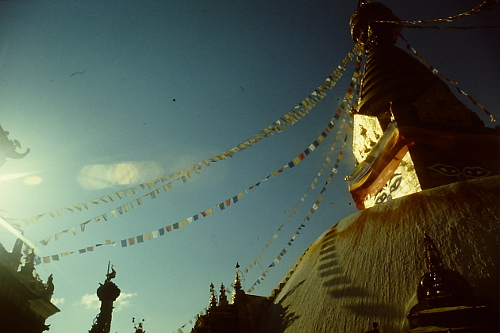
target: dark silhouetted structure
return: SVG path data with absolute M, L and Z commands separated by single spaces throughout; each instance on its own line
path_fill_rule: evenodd
M 261 318 L 269 306 L 271 302 L 265 297 L 246 294 L 242 288 L 240 278 L 239 272 L 237 269 L 234 285 L 234 289 L 231 299 L 229 303 L 226 294 L 226 287 L 221 283 L 219 299 L 217 300 L 216 292 L 213 284 L 210 285 L 210 296 L 209 307 L 205 315 L 199 316 L 191 333 L 258 333 Z
M 119 297 L 121 290 L 110 280 L 116 277 L 116 271 L 112 268 L 112 272 L 109 272 L 109 266 L 108 271 L 104 284 L 100 284 L 100 286 L 97 290 L 97 295 L 101 303 L 100 311 L 95 320 L 91 329 L 88 333 L 109 333 L 110 331 L 112 318 L 113 304 L 115 300 Z
M 54 289 L 52 275 L 50 275 L 47 282 L 42 281 L 34 269 L 34 261 L 35 255 L 32 251 L 26 255 L 24 259 L 24 263 L 19 270 L 19 267 L 22 263 L 22 256 L 21 252 L 23 244 L 22 240 L 18 239 L 15 244 L 13 250 L 9 253 L 0 243 L 0 331 L 6 333 L 40 333 L 49 329 L 45 323 L 46 319 L 59 311 L 57 307 L 51 303 L 51 299 Z

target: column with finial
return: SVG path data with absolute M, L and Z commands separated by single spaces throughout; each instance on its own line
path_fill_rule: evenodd
M 100 286 L 97 290 L 97 295 L 101 303 L 100 311 L 96 318 L 92 327 L 89 333 L 109 333 L 111 325 L 112 317 L 113 304 L 115 300 L 119 297 L 121 290 L 110 280 L 116 277 L 116 272 L 112 266 L 110 271 L 110 266 L 108 263 L 108 272 L 104 284 L 100 284 Z

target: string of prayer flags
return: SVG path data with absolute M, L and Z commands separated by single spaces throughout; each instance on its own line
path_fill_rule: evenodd
M 88 210 L 94 205 L 98 205 L 102 202 L 107 203 L 115 201 L 115 196 L 120 199 L 131 196 L 133 194 L 137 195 L 140 189 L 158 190 L 159 183 L 171 181 L 169 184 L 163 186 L 164 190 L 172 186 L 172 182 L 182 180 L 185 184 L 192 176 L 192 172 L 200 174 L 202 168 L 207 167 L 216 162 L 226 160 L 231 157 L 236 153 L 248 148 L 267 137 L 279 133 L 294 124 L 308 114 L 311 109 L 326 96 L 326 90 L 331 90 L 342 77 L 348 63 L 352 60 L 355 55 L 359 55 L 361 51 L 357 45 L 355 45 L 333 72 L 307 97 L 295 106 L 293 109 L 253 136 L 232 148 L 222 153 L 182 169 L 161 177 L 143 183 L 102 197 L 34 216 L 22 219 L 23 222 L 27 225 L 38 222 L 41 217 L 48 215 L 54 218 L 62 216 L 64 212 L 71 212 L 82 211 L 84 208 Z M 155 193 L 149 193 L 150 197 L 154 197 Z
M 264 271 L 254 283 L 246 292 L 250 292 L 254 290 L 256 285 L 261 283 L 265 279 L 271 268 L 273 268 L 278 264 L 279 264 L 283 257 L 287 253 L 287 249 L 291 246 L 297 235 L 299 235 L 301 230 L 306 227 L 306 223 L 302 223 L 297 229 L 294 235 L 275 258 L 274 258 L 269 266 Z M 318 210 L 321 203 L 324 197 L 320 194 L 312 206 L 309 212 L 311 214 Z M 335 164 L 338 166 L 343 155 L 343 151 L 340 151 Z M 334 176 L 336 172 L 332 172 L 329 178 L 325 184 L 326 186 Z M 304 219 L 304 222 L 310 221 L 309 213 Z M 344 142 L 344 145 L 347 140 L 347 135 Z M 326 190 L 326 187 L 323 189 Z
M 485 0 L 478 6 L 466 12 L 451 16 L 444 18 L 433 19 L 425 20 L 403 21 L 376 21 L 374 22 L 383 23 L 408 24 L 430 23 L 433 22 L 451 22 L 454 20 L 477 14 L 482 10 L 486 8 L 491 7 L 496 4 L 499 0 Z
M 180 327 L 175 331 L 172 333 L 181 333 L 185 332 L 183 330 L 188 324 L 190 325 L 195 324 L 199 317 L 205 315 L 207 312 L 207 308 L 204 308 L 204 310 L 199 312 L 195 316 L 188 320 L 185 324 Z
M 162 236 L 165 228 L 169 233 L 173 229 L 179 229 L 179 227 L 183 227 L 192 222 L 197 220 L 202 217 L 206 217 L 214 214 L 214 210 L 218 210 L 222 211 L 236 203 L 244 196 L 244 194 L 255 188 L 260 186 L 260 184 L 267 181 L 270 177 L 274 177 L 283 172 L 285 168 L 289 165 L 287 164 L 276 171 L 260 181 L 249 187 L 245 190 L 236 195 L 231 197 L 212 207 L 188 218 L 179 222 L 158 230 Z M 135 245 L 135 240 L 131 243 L 130 238 L 129 241 L 124 240 L 123 239 L 121 243 L 123 247 Z M 302 153 L 297 156 L 303 156 L 302 160 L 311 153 Z M 136 236 L 135 238 L 142 237 L 140 236 Z
M 353 107 L 355 108 L 357 104 L 360 88 L 359 82 L 363 75 L 360 73 L 361 69 L 361 58 L 358 54 L 353 76 L 352 76 L 350 85 L 339 108 L 334 117 L 337 120 L 342 112 L 349 110 L 351 101 L 355 101 Z M 287 223 L 291 221 L 291 219 L 294 215 L 298 215 L 298 209 L 303 201 L 304 203 L 309 191 L 315 189 L 315 185 L 318 181 L 318 177 L 320 177 L 324 169 L 323 168 L 327 166 L 330 161 L 329 157 L 333 152 L 337 143 L 336 141 L 330 149 L 320 170 L 309 187 L 303 195 L 292 211 L 288 216 L 285 221 Z M 258 260 L 262 258 L 262 254 L 266 252 L 272 240 L 269 240 L 260 252 L 245 269 L 245 273 L 248 273 L 250 269 L 258 265 Z M 324 185 L 320 193 L 321 194 L 326 190 L 326 186 L 337 171 L 340 161 L 342 158 L 342 151 L 336 161 L 329 178 Z M 348 130 L 348 134 L 352 134 L 352 116 L 350 119 L 350 124 Z M 283 228 L 285 224 L 281 224 L 277 231 L 280 232 Z M 347 136 L 345 136 L 342 147 L 346 145 Z M 288 166 L 293 167 L 295 163 L 289 162 Z M 328 127 L 333 123 L 334 119 L 333 118 Z M 309 216 L 306 216 L 306 220 L 310 220 Z M 341 123 L 340 129 L 344 126 Z M 341 120 L 344 122 L 347 120 L 343 119 Z M 338 135 L 341 131 L 339 129 Z M 314 142 L 312 145 L 314 149 Z
M 453 27 L 443 26 L 426 26 L 408 25 L 403 25 L 404 28 L 419 29 L 456 29 L 465 30 L 482 28 L 489 29 L 495 28 L 499 28 L 500 26 L 457 26 Z
M 359 86 L 358 81 L 362 76 L 359 72 L 361 67 L 360 50 L 355 47 L 348 56 L 343 60 L 342 67 L 351 59 L 349 55 L 354 52 L 358 53 L 356 67 L 348 89 L 340 106 L 333 118 L 317 139 L 305 150 L 293 159 L 294 165 L 299 163 L 313 152 L 330 132 L 334 125 L 334 119 L 339 119 L 340 115 L 351 108 L 350 101 L 359 93 Z M 213 215 L 215 209 L 223 210 L 228 207 L 233 203 L 237 203 L 244 193 L 240 192 L 239 194 L 228 199 L 211 208 L 189 217 L 181 221 L 157 230 L 141 235 L 122 240 L 120 243 L 122 247 L 132 246 L 144 242 L 165 234 L 165 230 L 169 232 L 176 229 L 182 228 L 202 217 Z M 124 205 L 110 211 L 109 214 L 116 218 L 124 213 L 130 211 L 130 207 L 134 208 L 142 204 L 142 196 Z M 78 225 L 55 234 L 39 242 L 46 246 L 51 239 L 58 239 L 61 235 L 70 231 L 75 235 L 77 232 Z M 267 181 L 270 177 L 274 177 L 283 172 L 285 168 L 290 167 L 290 162 L 277 171 L 268 176 L 259 182 L 251 186 L 244 191 L 246 194 L 250 190 L 259 186 L 262 182 Z M 153 200 L 157 195 L 161 193 L 161 188 L 154 188 L 154 184 L 163 180 L 162 178 L 148 183 L 148 189 L 155 189 L 143 196 L 150 196 Z M 109 215 L 105 213 L 93 219 L 99 223 L 101 220 L 108 221 Z M 76 253 L 86 253 L 88 249 L 94 247 L 88 247 L 77 251 L 65 252 L 65 255 Z M 92 221 L 89 220 L 79 225 L 82 232 L 85 231 L 86 225 Z M 172 182 L 162 187 L 165 192 L 171 189 Z M 105 245 L 117 245 L 117 241 L 113 242 L 106 240 Z M 178 179 L 185 179 L 183 172 L 185 171 L 180 171 Z M 50 262 L 50 257 L 44 257 L 43 263 Z M 114 201 L 114 196 L 108 196 L 109 200 Z M 122 198 L 121 194 L 116 196 Z M 354 104 L 358 101 L 354 99 Z M 338 70 L 342 68 L 339 65 Z M 124 191 L 125 196 L 127 196 L 126 192 Z M 195 165 L 202 165 L 200 163 Z
M 108 240 L 104 242 L 105 246 L 110 244 L 115 245 L 120 242 L 121 247 L 127 247 L 142 243 L 161 236 L 165 235 L 165 231 L 170 232 L 177 229 L 182 228 L 203 217 L 206 217 L 214 214 L 214 210 L 225 210 L 226 206 L 227 208 L 240 201 L 244 194 L 253 189 L 260 186 L 261 183 L 267 181 L 270 177 L 274 177 L 283 172 L 288 165 L 286 165 L 277 171 L 268 176 L 259 182 L 251 186 L 244 191 L 223 201 L 223 202 L 216 205 L 210 208 L 171 225 L 140 235 L 124 239 L 119 242 L 115 241 L 112 242 Z M 45 245 L 53 238 L 59 238 L 62 233 L 67 233 L 68 229 L 58 234 L 58 236 L 51 236 L 39 242 Z M 65 253 L 70 254 L 77 253 L 81 254 L 85 253 L 94 246 Z M 43 257 L 43 263 L 49 263 L 51 262 L 50 258 L 56 256 L 59 258 L 59 254 L 51 256 Z M 89 220 L 80 225 L 81 227 L 81 231 L 85 231 L 85 226 L 91 221 Z M 73 234 L 76 234 L 76 227 L 71 228 Z M 120 215 L 111 214 L 116 217 Z M 304 158 L 308 155 L 304 154 Z M 119 211 L 117 209 L 112 211 Z
M 431 65 L 430 65 L 428 61 L 421 56 L 418 51 L 411 46 L 408 40 L 406 40 L 401 34 L 400 36 L 406 44 L 407 49 L 412 51 L 417 59 L 430 70 L 431 70 L 433 74 L 437 75 L 439 78 L 444 79 L 454 86 L 457 91 L 461 94 L 465 96 L 476 106 L 480 107 L 490 119 L 492 123 L 498 121 L 486 108 L 485 106 L 479 103 L 470 95 L 458 87 L 458 82 L 451 80 L 447 77 L 441 73 L 435 68 Z
M 151 192 L 124 204 L 111 210 L 86 221 L 70 228 L 61 231 L 55 234 L 44 239 L 39 241 L 39 243 L 45 246 L 53 239 L 57 241 L 63 234 L 71 232 L 74 236 L 79 232 L 84 232 L 88 224 L 93 221 L 97 223 L 104 221 L 108 221 L 111 217 L 116 218 L 122 215 L 131 211 L 131 209 L 136 208 L 142 205 L 143 201 L 142 199 L 149 196 L 152 199 L 156 198 L 156 195 L 161 193 L 160 189 Z
M 314 214 L 318 209 L 323 198 L 322 194 L 326 191 L 328 185 L 338 171 L 338 168 L 343 157 L 343 150 L 341 150 L 338 155 L 330 174 L 321 191 L 317 197 L 309 212 L 303 220 L 303 222 L 281 252 L 248 290 L 247 292 L 250 292 L 254 290 L 256 285 L 261 283 L 262 280 L 266 277 L 266 273 L 269 273 L 269 269 L 274 267 L 281 261 L 282 257 L 286 254 L 288 247 L 292 246 L 292 242 L 296 239 L 296 235 L 300 234 L 300 230 L 305 227 L 304 223 L 310 221 L 310 214 Z M 356 66 L 356 73 L 359 75 L 353 75 L 352 81 L 356 84 L 356 88 L 354 91 L 354 96 L 356 96 L 355 103 L 355 107 L 357 106 L 359 91 L 360 87 L 358 83 L 361 76 L 359 73 L 361 66 Z M 344 148 L 348 138 L 348 135 L 352 135 L 353 126 L 352 125 L 353 120 L 351 115 L 349 128 L 347 134 L 344 139 L 342 146 Z M 314 184 L 317 183 L 316 179 L 313 181 L 303 197 L 300 199 L 303 203 L 307 193 L 310 189 L 314 188 Z M 328 162 L 323 163 L 323 168 L 329 163 L 329 158 L 328 154 L 325 160 Z M 255 266 L 258 262 L 256 257 L 252 263 Z M 246 274 L 252 266 L 251 264 L 245 270 Z M 258 257 L 258 258 L 262 260 L 262 250 Z M 361 62 L 359 55 L 357 59 L 357 64 Z M 283 223 L 278 230 L 281 231 Z M 296 206 L 297 208 L 300 204 L 300 201 Z M 277 234 L 272 238 L 274 238 Z
M 270 242 L 271 242 L 279 237 L 278 234 L 282 231 L 285 224 L 286 223 L 290 222 L 292 217 L 299 214 L 298 208 L 300 207 L 301 203 L 305 201 L 305 199 L 308 195 L 308 192 L 314 188 L 309 187 L 303 195 L 299 201 L 292 210 L 292 211 L 287 217 L 284 223 L 277 229 L 276 233 L 266 244 L 261 250 L 259 254 L 253 260 L 245 269 L 244 272 L 247 273 L 252 268 L 256 266 L 260 258 L 259 258 L 262 254 L 266 252 L 269 247 Z M 319 177 L 321 176 L 325 166 L 330 162 L 329 156 L 333 153 L 338 142 L 334 142 L 327 154 L 325 161 L 320 169 L 317 174 L 317 177 L 314 178 L 313 183 L 317 182 Z M 342 123 L 338 132 L 337 133 L 337 137 L 342 131 L 343 125 Z

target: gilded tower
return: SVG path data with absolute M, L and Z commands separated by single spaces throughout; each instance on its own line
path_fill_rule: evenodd
M 403 23 L 388 8 L 379 3 L 361 1 L 350 22 L 351 34 L 366 58 L 357 109 L 354 113 L 353 152 L 357 160 L 356 169 L 348 179 L 349 190 L 360 211 L 333 223 L 301 256 L 273 292 L 272 304 L 261 326 L 263 333 L 346 332 L 498 332 L 499 276 L 498 236 L 499 232 L 499 134 L 497 129 L 489 128 L 451 92 L 447 85 L 429 69 L 396 45 Z M 482 8 L 499 1 L 483 1 Z M 468 12 L 478 13 L 477 8 Z
M 450 183 L 495 175 L 499 174 L 498 131 L 484 126 L 483 122 L 452 93 L 446 83 L 416 59 L 395 45 L 402 27 L 401 20 L 381 3 L 363 2 L 351 18 L 351 36 L 367 56 L 358 109 L 355 115 L 353 151 L 358 162 L 357 168 L 348 180 L 349 188 L 358 208 L 363 209 L 388 200 Z

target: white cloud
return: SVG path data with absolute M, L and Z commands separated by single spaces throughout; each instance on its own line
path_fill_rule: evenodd
M 65 298 L 52 298 L 51 301 L 54 305 L 64 304 L 65 300 Z
M 86 294 L 82 296 L 80 303 L 80 304 L 85 306 L 86 309 L 99 309 L 100 307 L 100 302 L 96 294 Z
M 115 311 L 119 311 L 131 305 L 130 300 L 125 300 L 127 299 L 137 295 L 138 294 L 125 293 L 121 293 L 120 295 L 114 304 L 115 309 L 113 310 Z
M 82 296 L 79 304 L 84 305 L 86 309 L 100 309 L 100 302 L 96 294 L 87 294 Z M 121 293 L 120 295 L 114 303 L 114 311 L 119 311 L 131 305 L 130 298 L 138 294 L 126 293 Z

